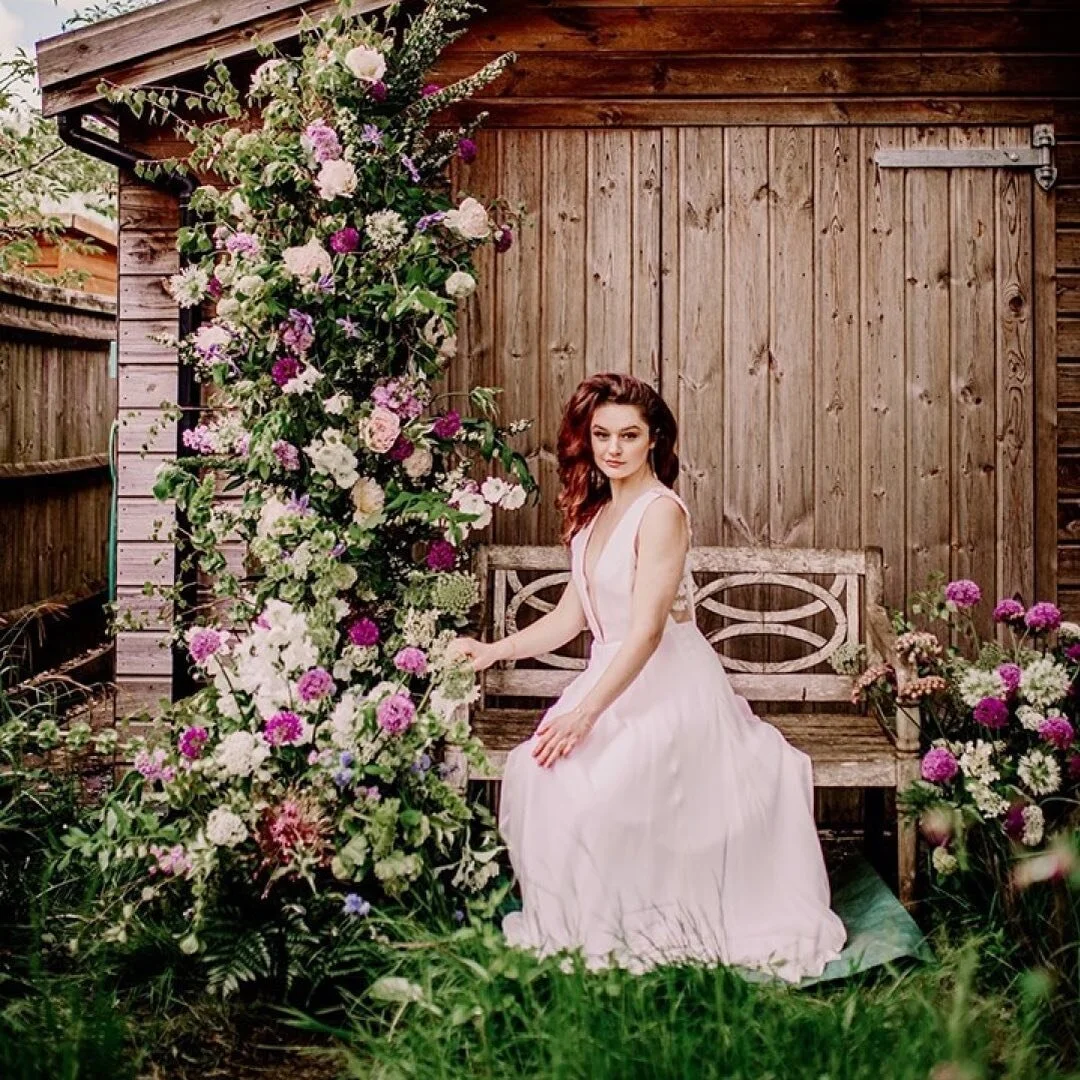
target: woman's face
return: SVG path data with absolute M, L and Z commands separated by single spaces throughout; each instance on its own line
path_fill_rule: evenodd
M 624 404 L 604 403 L 594 411 L 590 427 L 591 448 L 596 467 L 610 480 L 627 480 L 647 465 L 648 454 L 653 441 L 649 438 L 648 425 L 637 406 Z

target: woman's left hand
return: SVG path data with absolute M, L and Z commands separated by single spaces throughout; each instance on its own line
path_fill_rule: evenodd
M 552 767 L 557 760 L 570 754 L 589 734 L 596 722 L 599 713 L 583 702 L 568 711 L 545 719 L 539 726 L 535 734 L 535 744 L 532 751 L 533 756 L 541 767 Z

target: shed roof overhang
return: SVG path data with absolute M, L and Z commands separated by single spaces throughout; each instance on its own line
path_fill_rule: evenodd
M 333 12 L 339 0 L 164 0 L 149 7 L 38 41 L 36 45 L 43 114 L 48 117 L 76 110 L 97 110 L 103 100 L 97 86 L 104 80 L 122 86 L 152 85 L 200 69 L 211 57 L 224 60 L 253 50 L 255 39 L 274 42 L 295 38 L 302 15 L 316 17 Z M 350 9 L 358 15 L 388 7 L 391 0 L 354 0 Z

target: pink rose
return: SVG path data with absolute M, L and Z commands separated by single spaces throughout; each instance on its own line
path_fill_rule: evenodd
M 400 430 L 400 418 L 389 409 L 382 406 L 375 406 L 364 427 L 363 436 L 364 444 L 375 453 L 385 453 L 390 450 L 397 440 Z

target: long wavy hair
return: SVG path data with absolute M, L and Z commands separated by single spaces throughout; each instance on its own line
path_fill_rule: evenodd
M 648 426 L 650 439 L 656 440 L 651 454 L 654 473 L 666 486 L 673 487 L 679 473 L 679 460 L 675 451 L 677 423 L 669 407 L 650 385 L 631 375 L 617 372 L 594 374 L 580 383 L 566 405 L 561 422 L 557 446 L 558 472 L 561 488 L 555 502 L 562 515 L 562 542 L 567 543 L 586 524 L 611 497 L 610 481 L 595 465 L 591 445 L 591 425 L 595 409 L 604 404 L 636 405 Z

